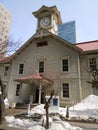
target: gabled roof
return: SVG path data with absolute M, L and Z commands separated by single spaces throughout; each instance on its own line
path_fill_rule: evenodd
M 74 45 L 80 48 L 85 52 L 91 52 L 98 51 L 98 40 L 96 40 L 94 41 L 93 41 L 84 42 L 80 43 Z
M 52 84 L 53 82 L 49 79 L 45 77 L 44 76 L 39 74 L 40 73 L 35 73 L 35 74 L 27 76 L 20 78 L 14 80 L 20 82 L 28 83 L 33 81 L 34 83 L 34 80 L 37 80 L 46 82 Z
M 55 40 L 55 42 L 56 40 L 58 44 L 62 45 L 62 46 L 70 49 L 76 52 L 82 53 L 82 49 L 81 49 L 76 46 L 75 46 L 71 43 L 66 40 L 63 39 L 57 35 L 54 34 L 50 32 L 46 29 L 41 27 L 38 31 L 39 32 L 36 32 L 33 36 L 33 40 L 35 38 L 36 39 L 41 38 L 41 39 L 45 37 L 49 37 Z
M 40 28 L 29 40 L 16 51 L 13 55 L 6 59 L 7 58 L 5 58 L 1 60 L 0 61 L 0 62 L 4 62 L 2 63 L 6 62 L 11 61 L 24 51 L 26 48 L 32 44 L 32 42 L 39 39 L 40 40 L 42 40 L 42 38 L 50 38 L 56 41 L 57 41 L 57 43 L 63 47 L 65 47 L 72 50 L 73 51 L 79 53 L 83 53 L 82 50 L 83 49 L 78 48 L 80 47 L 75 46 L 71 43 L 66 40 L 65 40 L 54 34 L 50 32 L 44 28 Z

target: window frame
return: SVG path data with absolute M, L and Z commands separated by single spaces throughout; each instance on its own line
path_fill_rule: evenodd
M 38 47 L 43 47 L 48 45 L 48 41 L 39 41 L 41 42 L 37 42 L 36 45 Z
M 41 74 L 45 73 L 45 60 L 39 60 L 38 63 L 38 72 Z M 44 67 L 42 68 L 40 68 L 40 65 L 39 65 L 42 61 L 44 64 L 43 63 Z M 43 69 L 43 72 L 40 72 L 40 69 Z
M 10 71 L 10 65 L 9 64 L 5 64 L 4 67 L 4 76 L 8 76 Z M 6 67 L 8 67 L 7 71 L 6 68 Z
M 70 83 L 68 82 L 62 82 L 62 86 L 61 95 L 62 99 L 69 99 L 70 97 Z M 64 94 L 63 86 L 64 88 L 63 84 L 68 84 L 68 97 L 66 96 L 65 98 L 64 96 L 63 92 Z
M 19 75 L 24 74 L 24 72 L 25 64 L 23 63 L 19 63 L 18 68 L 18 73 Z M 20 65 L 23 65 L 23 68 L 20 68 Z M 21 73 L 19 72 L 22 71 Z
M 65 57 L 61 59 L 61 71 L 62 73 L 66 73 L 70 72 L 70 68 L 69 57 Z M 63 60 L 67 60 L 68 62 L 68 71 L 64 71 L 63 68 Z
M 20 96 L 21 84 L 17 83 L 19 84 L 16 84 L 16 87 L 15 96 L 18 97 Z M 18 89 L 18 87 L 19 87 L 19 88 Z

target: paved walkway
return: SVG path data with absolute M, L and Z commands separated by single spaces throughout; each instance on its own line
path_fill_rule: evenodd
M 98 130 L 98 123 L 87 123 L 75 122 L 71 122 L 69 121 L 70 124 L 74 126 L 76 126 L 88 128 L 97 128 Z
M 14 128 L 5 126 L 1 126 L 0 124 L 0 130 L 23 130 L 25 129 Z
M 9 109 L 6 111 L 6 115 L 15 115 L 23 113 L 27 112 L 26 111 L 26 109 L 20 109 L 22 108 L 18 109 L 14 109 L 14 110 Z

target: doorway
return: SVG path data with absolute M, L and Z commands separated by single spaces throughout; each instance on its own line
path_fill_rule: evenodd
M 35 99 L 35 103 L 38 103 L 39 97 L 39 90 L 37 86 L 36 88 L 36 94 Z M 44 96 L 45 95 L 41 94 L 41 102 L 43 105 L 44 101 Z

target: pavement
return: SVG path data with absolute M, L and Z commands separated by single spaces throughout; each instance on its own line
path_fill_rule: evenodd
M 23 129 L 15 128 L 6 126 L 0 125 L 0 130 L 25 130 Z
M 75 126 L 87 128 L 92 128 L 95 129 L 93 128 L 98 129 L 98 123 L 90 123 L 78 122 L 73 122 L 67 121 L 73 126 Z
M 25 113 L 27 109 L 26 109 L 18 108 L 20 109 L 15 109 L 13 110 L 9 109 L 6 111 L 6 115 L 8 115 L 12 116 L 13 115 L 14 116 L 20 114 Z

